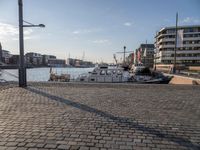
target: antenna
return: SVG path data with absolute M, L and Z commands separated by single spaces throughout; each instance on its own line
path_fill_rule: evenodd
M 83 51 L 82 61 L 84 61 L 85 57 L 85 51 Z

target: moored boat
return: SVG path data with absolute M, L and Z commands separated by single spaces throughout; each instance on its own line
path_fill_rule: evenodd
M 70 74 L 63 74 L 59 75 L 53 72 L 51 67 L 50 70 L 50 76 L 49 81 L 53 81 L 64 82 L 69 82 L 70 80 Z
M 97 65 L 99 66 L 95 67 L 93 71 L 88 73 L 89 74 L 83 74 L 79 76 L 76 80 L 76 81 L 83 82 L 92 82 L 109 83 L 113 83 L 128 82 L 130 78 L 130 75 L 128 71 L 124 70 L 124 68 L 118 67 L 108 67 L 108 65 L 103 64 L 101 65 Z
M 133 82 L 139 83 L 154 84 L 168 84 L 171 80 L 174 77 L 170 76 L 166 76 L 162 73 L 161 72 L 151 71 L 149 68 L 145 67 L 146 68 L 136 70 L 133 74 L 132 79 Z

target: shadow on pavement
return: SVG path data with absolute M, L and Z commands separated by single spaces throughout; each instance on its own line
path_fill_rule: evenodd
M 173 135 L 164 133 L 164 130 L 163 132 L 151 127 L 147 127 L 143 125 L 138 124 L 137 122 L 133 122 L 133 119 L 128 118 L 124 117 L 116 117 L 113 115 L 106 112 L 104 112 L 95 108 L 93 108 L 84 104 L 78 103 L 79 102 L 74 102 L 70 100 L 54 95 L 51 94 L 41 90 L 34 87 L 27 87 L 26 89 L 31 92 L 35 93 L 48 98 L 65 104 L 88 112 L 93 113 L 102 117 L 113 120 L 116 123 L 120 125 L 126 126 L 132 128 L 142 131 L 147 134 L 150 134 L 155 135 L 160 138 L 166 139 L 166 140 L 174 142 L 178 144 L 187 148 L 195 150 L 199 150 L 200 148 L 200 146 L 197 144 L 192 143 L 192 142 L 187 139 Z

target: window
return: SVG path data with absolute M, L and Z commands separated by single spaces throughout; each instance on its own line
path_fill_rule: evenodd
M 105 70 L 101 70 L 100 75 L 105 75 L 106 71 L 105 73 Z

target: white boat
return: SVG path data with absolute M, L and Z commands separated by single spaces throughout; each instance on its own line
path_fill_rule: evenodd
M 76 81 L 83 82 L 94 82 L 109 83 L 113 83 L 128 82 L 130 78 L 130 76 L 129 72 L 124 70 L 124 68 L 118 67 L 109 67 L 106 65 L 98 65 L 93 71 L 88 73 L 89 74 L 83 74 L 79 76 L 76 80 Z
M 133 73 L 140 71 L 146 67 L 142 64 L 138 64 L 136 65 L 132 65 L 131 70 Z

